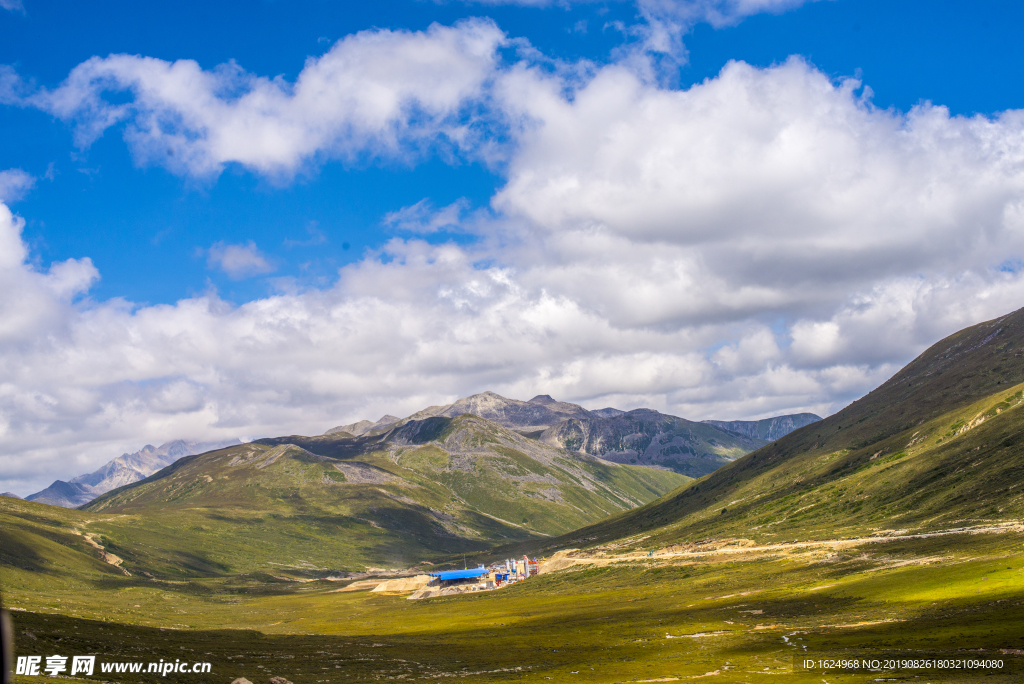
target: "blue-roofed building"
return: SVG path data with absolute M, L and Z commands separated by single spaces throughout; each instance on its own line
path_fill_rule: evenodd
M 482 566 L 477 567 L 479 568 L 459 570 L 432 572 L 428 574 L 436 579 L 440 586 L 448 586 L 470 582 L 490 574 L 490 571 Z

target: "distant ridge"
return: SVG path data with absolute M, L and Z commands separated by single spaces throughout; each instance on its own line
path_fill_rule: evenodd
M 137 452 L 130 454 L 126 453 L 112 460 L 94 472 L 77 476 L 68 481 L 57 480 L 43 490 L 27 496 L 26 500 L 69 508 L 81 506 L 107 492 L 143 479 L 181 458 L 240 443 L 238 439 L 224 442 L 195 443 L 177 440 L 155 447 L 147 445 Z
M 700 477 L 764 445 L 768 441 L 704 423 L 695 422 L 649 409 L 636 409 L 627 412 L 602 410 L 608 417 L 603 417 L 595 412 L 586 417 L 569 419 L 543 431 L 538 438 L 546 444 L 599 457 L 614 462 L 664 468 L 693 477 Z
M 591 413 L 579 405 L 557 401 L 548 395 L 539 395 L 527 402 L 503 397 L 493 392 L 487 391 L 460 399 L 449 405 L 431 406 L 400 420 L 392 416 L 386 416 L 375 423 L 366 420 L 329 429 L 325 435 L 347 432 L 356 437 L 413 421 L 436 417 L 454 418 L 461 415 L 472 414 L 524 433 L 541 431 L 572 417 L 589 417 Z
M 621 415 L 626 412 L 615 408 L 608 407 L 591 412 L 595 415 L 602 418 L 610 418 L 615 417 Z
M 372 430 L 390 425 L 399 421 L 399 418 L 391 415 L 386 415 L 374 423 L 365 419 L 352 424 L 335 427 L 330 429 L 324 433 L 326 435 L 347 433 L 355 437 L 364 435 Z
M 701 422 L 753 438 L 769 441 L 774 441 L 802 427 L 823 419 L 812 413 L 802 413 L 774 417 L 755 421 L 733 421 L 705 420 Z
M 11 492 L 2 492 L 4 493 L 0 493 L 0 496 L 8 497 L 18 499 L 22 499 L 19 496 Z

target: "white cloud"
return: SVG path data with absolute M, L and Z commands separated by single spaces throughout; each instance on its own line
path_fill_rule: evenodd
M 34 186 L 36 178 L 20 169 L 9 169 L 0 172 L 0 202 L 9 203 L 15 202 L 21 199 Z
M 640 48 L 649 53 L 668 55 L 674 63 L 686 63 L 687 51 L 683 43 L 683 37 L 699 24 L 706 23 L 716 28 L 722 28 L 738 24 L 747 17 L 762 13 L 778 14 L 816 0 L 636 0 L 636 6 L 645 23 L 632 28 L 632 32 L 640 37 Z
M 257 248 L 254 242 L 250 240 L 244 244 L 229 244 L 222 242 L 215 243 L 207 251 L 208 258 L 207 263 L 210 268 L 218 268 L 235 280 L 239 280 L 253 276 L 272 272 L 276 269 Z
M 779 14 L 817 0 L 633 0 L 639 15 L 643 20 L 642 24 L 622 28 L 640 39 L 640 48 L 645 51 L 672 55 L 679 63 L 686 60 L 686 50 L 683 44 L 683 36 L 699 24 L 705 23 L 717 28 L 733 26 L 750 16 L 764 13 Z M 557 7 L 569 8 L 575 5 L 587 5 L 596 4 L 597 0 L 463 0 L 468 4 L 491 6 L 508 5 L 537 8 Z M 586 21 L 577 23 L 576 30 L 586 31 Z
M 531 124 L 522 131 L 506 185 L 491 202 L 498 213 L 525 223 L 546 253 L 559 253 L 559 267 L 537 274 L 544 284 L 601 307 L 618 322 L 740 316 L 771 310 L 784 314 L 827 307 L 883 280 L 917 274 L 929 278 L 981 272 L 1024 254 L 1024 232 L 1019 209 L 1024 190 L 1024 113 L 1009 111 L 995 118 L 950 116 L 945 108 L 924 104 L 905 115 L 875 108 L 858 96 L 855 80 L 836 84 L 802 61 L 795 59 L 767 70 L 731 62 L 717 78 L 680 92 L 653 86 L 621 66 L 606 66 L 570 100 L 557 95 L 557 82 L 529 70 L 512 73 L 500 82 L 502 103 Z M 629 298 L 643 272 L 655 272 L 663 296 L 639 309 Z M 598 275 L 585 265 L 614 249 L 623 267 Z
M 471 140 L 474 134 L 466 122 L 464 108 L 474 99 L 492 74 L 505 36 L 490 20 L 469 19 L 449 28 L 435 24 L 421 32 L 378 30 L 364 31 L 339 40 L 323 57 L 309 58 L 295 82 L 255 76 L 232 62 L 204 72 L 194 60 L 167 61 L 131 55 L 94 57 L 76 67 L 60 87 L 19 97 L 19 103 L 38 107 L 74 124 L 79 145 L 88 145 L 111 126 L 125 122 L 125 138 L 140 163 L 162 165 L 179 173 L 205 177 L 215 176 L 232 162 L 271 176 L 290 176 L 305 165 L 322 158 L 355 160 L 365 155 L 407 159 L 418 149 L 444 144 L 457 148 Z M 9 101 L 22 86 L 11 81 L 8 69 L 5 89 Z M 110 93 L 129 93 L 129 101 L 116 103 L 105 98 Z
M 1012 111 L 993 117 L 952 117 L 944 108 L 925 103 L 906 113 L 876 109 L 854 80 L 836 83 L 799 59 L 766 69 L 731 63 L 718 77 L 683 91 L 664 88 L 625 64 L 564 71 L 492 61 L 467 92 L 445 100 L 455 112 L 472 99 L 482 118 L 508 125 L 507 184 L 492 198 L 492 213 L 465 217 L 458 207 L 434 211 L 427 200 L 393 213 L 386 222 L 426 233 L 454 221 L 479 239 L 465 246 L 397 238 L 341 271 L 333 286 L 277 295 L 235 307 L 210 294 L 155 307 L 80 297 L 99 275 L 86 258 L 37 270 L 20 236 L 22 222 L 5 209 L 0 214 L 0 468 L 0 488 L 23 492 L 57 473 L 69 477 L 149 441 L 320 432 L 333 425 L 388 413 L 400 415 L 486 388 L 521 399 L 543 392 L 595 408 L 648 406 L 693 419 L 755 417 L 806 410 L 827 414 L 876 386 L 926 346 L 957 329 L 1017 309 L 1024 293 L 1024 113 Z M 215 246 L 210 264 L 245 275 L 271 266 L 252 244 Z M 394 141 L 398 157 L 420 144 L 415 137 Z M 261 120 L 276 127 L 278 111 Z
M 699 23 L 707 23 L 717 28 L 735 25 L 747 17 L 763 13 L 778 14 L 818 0 L 637 0 L 637 4 L 642 14 L 652 20 L 673 22 L 677 30 L 686 31 Z
M 426 234 L 436 232 L 443 229 L 457 228 L 469 205 L 468 199 L 462 198 L 443 208 L 435 210 L 428 197 L 412 205 L 386 214 L 382 222 L 385 225 L 400 230 Z
M 698 23 L 708 23 L 718 28 L 732 25 L 749 16 L 762 13 L 780 13 L 817 0 L 634 0 L 641 13 L 654 17 L 672 17 L 687 30 Z M 468 4 L 491 6 L 509 5 L 527 7 L 570 7 L 574 5 L 588 5 L 597 4 L 600 0 L 463 0 Z
M 24 12 L 24 6 L 21 0 L 0 0 L 0 8 L 11 11 L 20 12 Z

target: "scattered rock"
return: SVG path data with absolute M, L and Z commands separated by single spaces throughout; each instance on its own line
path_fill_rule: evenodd
M 273 677 L 269 680 L 271 684 L 292 684 L 292 682 L 282 677 Z
M 252 682 L 244 677 L 241 677 L 236 679 L 230 684 L 252 684 Z

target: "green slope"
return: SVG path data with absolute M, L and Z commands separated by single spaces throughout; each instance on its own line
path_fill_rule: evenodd
M 265 572 L 273 565 L 313 575 L 372 566 L 402 568 L 432 557 L 477 551 L 497 544 L 534 539 L 561 533 L 645 503 L 688 479 L 672 472 L 611 464 L 594 458 L 553 449 L 477 416 L 417 420 L 380 435 L 354 438 L 345 434 L 269 439 L 184 458 L 147 479 L 108 493 L 82 508 L 91 513 L 118 513 L 131 522 L 108 534 L 111 546 L 130 572 L 134 568 L 164 576 L 178 572 L 172 564 L 155 569 L 141 559 L 139 549 L 159 547 L 194 550 L 217 572 Z
M 633 538 L 619 548 L 654 547 L 712 537 L 740 537 L 762 542 L 879 534 L 899 529 L 924 530 L 1018 521 L 1024 509 L 1020 480 L 1024 472 L 1024 413 L 1020 410 L 1024 387 L 1024 310 L 958 332 L 933 346 L 880 387 L 833 416 L 796 431 L 644 507 L 614 517 L 545 544 L 547 549 Z

